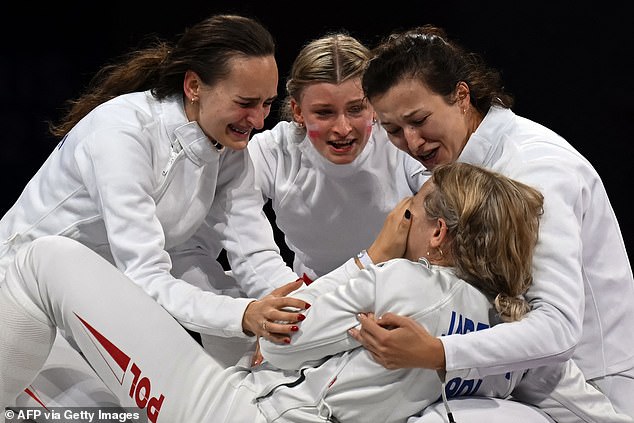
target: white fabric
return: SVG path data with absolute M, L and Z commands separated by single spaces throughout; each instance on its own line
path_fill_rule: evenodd
M 312 304 L 300 329 L 288 346 L 261 341 L 262 354 L 274 365 L 287 369 L 295 368 L 310 360 L 332 355 L 315 373 L 331 372 L 330 377 L 320 377 L 325 384 L 320 387 L 305 388 L 306 393 L 322 392 L 322 401 L 339 421 L 366 421 L 369 414 L 375 421 L 401 421 L 432 404 L 441 396 L 441 382 L 435 371 L 424 369 L 410 369 L 388 370 L 379 365 L 365 349 L 355 348 L 359 344 L 346 334 L 348 329 L 357 325 L 356 314 L 360 311 L 372 311 L 378 316 L 388 312 L 411 316 L 437 337 L 487 331 L 489 326 L 499 322 L 490 319 L 495 313 L 484 295 L 454 275 L 449 269 L 433 266 L 429 269 L 421 264 L 398 259 L 356 273 L 348 283 L 334 272 L 319 279 L 308 287 L 294 293 L 294 297 L 301 298 Z M 597 423 L 634 421 L 630 418 L 616 413 L 608 399 L 599 391 L 585 381 L 583 375 L 571 359 L 562 364 L 471 379 L 447 375 L 445 379 L 447 396 L 471 395 L 505 397 L 511 393 L 527 403 L 538 404 L 561 423 L 584 421 Z M 281 409 L 275 396 L 259 407 L 268 406 L 269 417 Z M 358 401 L 363 407 L 350 407 L 349 401 Z M 408 395 L 394 395 L 395 391 Z
M 218 248 L 224 247 L 231 252 L 231 268 L 247 294 L 260 294 L 297 278 L 285 264 L 274 241 L 272 230 L 260 207 L 260 195 L 254 188 L 253 168 L 247 151 L 219 150 L 213 147 L 196 122 L 188 122 L 180 95 L 159 102 L 147 92 L 122 95 L 99 106 L 79 122 L 59 144 L 27 185 L 16 203 L 0 221 L 0 278 L 18 247 L 44 235 L 59 234 L 78 240 L 113 262 L 188 329 L 213 335 L 245 337 L 242 330 L 242 315 L 249 301 L 245 298 L 234 299 L 206 293 L 170 275 L 171 261 L 168 251 L 174 251 L 175 256 L 192 248 L 188 243 L 196 244 L 192 237 L 204 221 L 204 232 L 218 240 Z M 219 250 L 205 257 L 200 260 L 216 260 Z
M 454 418 L 457 423 L 554 423 L 554 421 L 545 413 L 535 407 L 509 400 L 494 398 L 475 398 L 464 397 L 453 399 L 449 401 L 450 408 Z M 411 417 L 406 423 L 447 423 L 446 411 L 443 402 L 438 402 L 425 409 L 420 417 Z
M 461 372 L 462 376 L 474 377 L 554 363 L 572 356 L 588 380 L 634 368 L 634 314 L 630 311 L 634 300 L 634 279 L 618 223 L 600 178 L 589 162 L 561 137 L 544 127 L 514 114 L 511 110 L 493 107 L 467 143 L 458 160 L 485 166 L 533 186 L 542 191 L 545 197 L 545 213 L 541 221 L 539 239 L 534 258 L 534 281 L 526 296 L 534 309 L 528 317 L 518 322 L 500 325 L 490 330 L 460 337 L 450 336 L 441 338 L 445 349 L 447 370 Z M 622 397 L 622 403 L 634 404 L 631 400 L 634 389 L 632 384 L 630 388 L 611 394 Z
M 53 343 L 51 351 L 43 367 L 33 382 L 29 385 L 28 392 L 22 391 L 16 399 L 15 405 L 19 407 L 39 407 L 44 406 L 48 408 L 55 407 L 115 407 L 119 405 L 118 400 L 95 373 L 89 365 L 58 331 Z
M 599 378 L 591 379 L 589 382 L 595 386 L 604 393 L 611 399 L 616 410 L 631 410 L 632 406 L 632 395 L 627 395 L 632 393 L 631 387 L 634 382 L 634 368 L 627 371 Z
M 51 325 L 34 318 L 15 302 L 8 292 L 7 288 L 4 284 L 0 284 L 0 411 L 4 412 L 4 406 L 13 405 L 16 397 L 36 376 L 39 370 L 43 365 L 50 351 L 55 330 Z M 4 421 L 3 416 L 0 416 L 0 422 Z
M 203 422 L 269 421 L 279 414 L 278 422 L 323 422 L 322 416 L 329 414 L 343 422 L 366 422 L 370 419 L 389 422 L 405 422 L 409 415 L 437 399 L 441 383 L 434 372 L 421 369 L 389 371 L 375 363 L 366 351 L 358 347 L 345 331 L 356 324 L 355 315 L 359 310 L 410 313 L 438 334 L 449 330 L 461 332 L 488 326 L 490 306 L 482 295 L 448 271 L 400 260 L 359 272 L 348 284 L 344 282 L 351 268 L 344 266 L 327 279 L 317 281 L 295 294 L 313 303 L 290 346 L 262 343 L 264 355 L 285 369 L 305 360 L 302 371 L 276 369 L 269 362 L 255 369 L 237 366 L 225 370 L 183 331 L 169 314 L 112 266 L 82 245 L 64 237 L 41 237 L 17 253 L 15 270 L 7 273 L 7 285 L 13 297 L 28 310 L 35 308 L 54 322 L 76 343 L 91 365 L 124 406 L 135 405 L 144 408 L 160 422 L 190 421 Z M 449 382 L 479 393 L 506 396 L 521 376 L 520 372 L 508 376 L 487 377 L 479 384 L 463 380 Z M 585 398 L 577 396 L 579 410 L 585 406 Z M 461 317 L 461 324 L 452 319 L 452 312 Z M 323 353 L 335 355 L 324 362 Z M 65 270 L 74 262 L 75 272 Z M 297 385 L 289 390 L 288 383 Z
M 348 164 L 335 164 L 329 161 L 318 152 L 304 131 L 298 132 L 296 125 L 282 120 L 274 128 L 254 135 L 247 146 L 254 165 L 256 183 L 262 192 L 263 202 L 271 199 L 276 224 L 284 234 L 286 243 L 294 253 L 294 271 L 301 276 L 304 272 L 313 279 L 333 270 L 365 248 L 370 246 L 380 231 L 387 215 L 402 198 L 415 194 L 427 177 L 421 164 L 392 144 L 381 126 L 373 124 L 372 133 L 364 149 L 354 161 Z

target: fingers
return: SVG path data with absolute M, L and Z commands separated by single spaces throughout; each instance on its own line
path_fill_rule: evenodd
M 369 316 L 360 312 L 357 316 L 357 318 L 360 323 L 360 328 L 353 328 L 348 331 L 349 334 L 371 352 L 376 348 L 376 339 L 375 334 L 377 329 L 382 330 L 382 328 L 375 323 L 373 316 Z
M 276 343 L 284 343 L 288 344 L 291 340 L 290 336 L 299 330 L 298 324 L 306 318 L 301 312 L 311 306 L 302 300 L 289 297 L 278 297 L 268 296 L 260 300 L 251 302 L 246 309 L 243 318 L 243 328 L 246 333 L 259 336 Z
M 383 315 L 376 322 L 378 326 L 388 329 L 392 329 L 403 326 L 403 325 L 410 320 L 402 316 L 391 313 L 387 313 Z
M 304 282 L 300 277 L 299 279 L 295 280 L 273 290 L 270 295 L 272 296 L 279 297 L 285 296 L 298 289 L 302 286 Z
M 251 363 L 252 367 L 260 365 L 262 363 L 263 359 L 260 349 L 259 337 L 257 338 L 255 350 L 252 356 Z

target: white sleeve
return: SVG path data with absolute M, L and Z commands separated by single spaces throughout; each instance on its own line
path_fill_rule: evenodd
M 266 131 L 261 133 L 255 134 L 249 142 L 247 148 L 254 167 L 254 172 L 255 186 L 262 193 L 263 201 L 263 205 L 269 199 L 273 199 L 278 156 L 269 147 L 275 144 L 270 142 L 271 138 L 275 135 L 273 131 Z
M 291 344 L 276 344 L 260 338 L 260 346 L 263 357 L 272 364 L 281 369 L 298 369 L 303 363 L 355 348 L 361 345 L 347 334 L 347 330 L 359 324 L 355 315 L 361 310 L 372 311 L 374 307 L 375 291 L 375 274 L 368 270 L 361 270 L 351 279 L 347 279 L 348 273 L 339 269 L 321 277 L 308 286 L 292 293 L 292 297 L 301 299 L 311 304 L 310 308 L 303 312 L 307 318 L 299 324 L 299 331 L 293 334 Z
M 286 264 L 274 239 L 272 227 L 263 210 L 262 194 L 254 187 L 254 169 L 247 150 L 225 152 L 219 175 L 215 198 L 206 221 L 209 226 L 217 235 L 226 251 L 233 275 L 239 282 L 244 292 L 255 298 L 259 298 L 277 287 L 300 278 Z
M 195 331 L 222 336 L 246 337 L 242 330 L 242 316 L 251 299 L 235 299 L 202 291 L 186 282 L 175 278 L 170 274 L 171 264 L 170 257 L 164 248 L 165 240 L 163 229 L 156 215 L 156 206 L 151 194 L 153 190 L 150 146 L 132 135 L 139 131 L 117 127 L 93 132 L 81 149 L 77 150 L 75 157 L 87 190 L 102 214 L 112 254 L 117 266 L 138 285 L 142 288 L 184 326 Z
M 525 403 L 535 405 L 544 411 L 559 423 L 576 423 L 581 421 L 585 422 L 606 423 L 634 422 L 632 418 L 617 412 L 608 398 L 600 391 L 586 382 L 583 373 L 571 359 L 563 363 L 528 370 L 512 393 L 513 398 Z
M 582 248 L 581 229 L 583 213 L 579 203 L 585 188 L 580 176 L 565 167 L 555 158 L 534 161 L 528 166 L 511 176 L 539 189 L 545 197 L 544 214 L 541 220 L 538 244 L 534 256 L 534 280 L 526 296 L 533 309 L 522 321 L 499 324 L 489 330 L 457 336 L 451 335 L 440 338 L 445 349 L 447 371 L 469 370 L 467 377 L 472 378 L 541 366 L 561 362 L 571 357 L 581 337 L 585 303 L 585 291 L 582 272 Z

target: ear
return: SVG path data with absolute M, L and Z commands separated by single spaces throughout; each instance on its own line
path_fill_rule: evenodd
M 455 91 L 456 99 L 457 104 L 459 105 L 461 109 L 467 109 L 470 104 L 470 90 L 468 85 L 465 81 L 461 81 L 457 83 Z
M 293 116 L 294 121 L 299 124 L 304 124 L 304 119 L 303 117 L 301 108 L 297 102 L 294 98 L 290 98 L 290 105 Z
M 188 100 L 192 102 L 198 100 L 198 96 L 201 84 L 200 79 L 196 72 L 191 70 L 187 70 L 185 74 L 184 81 L 184 93 Z
M 438 248 L 445 243 L 448 231 L 448 228 L 444 219 L 438 217 L 437 221 L 436 226 L 433 231 L 429 244 L 433 248 Z

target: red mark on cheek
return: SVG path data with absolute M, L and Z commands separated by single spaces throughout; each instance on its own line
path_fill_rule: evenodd
M 319 139 L 320 137 L 320 132 L 316 130 L 308 130 L 308 136 L 312 139 Z

